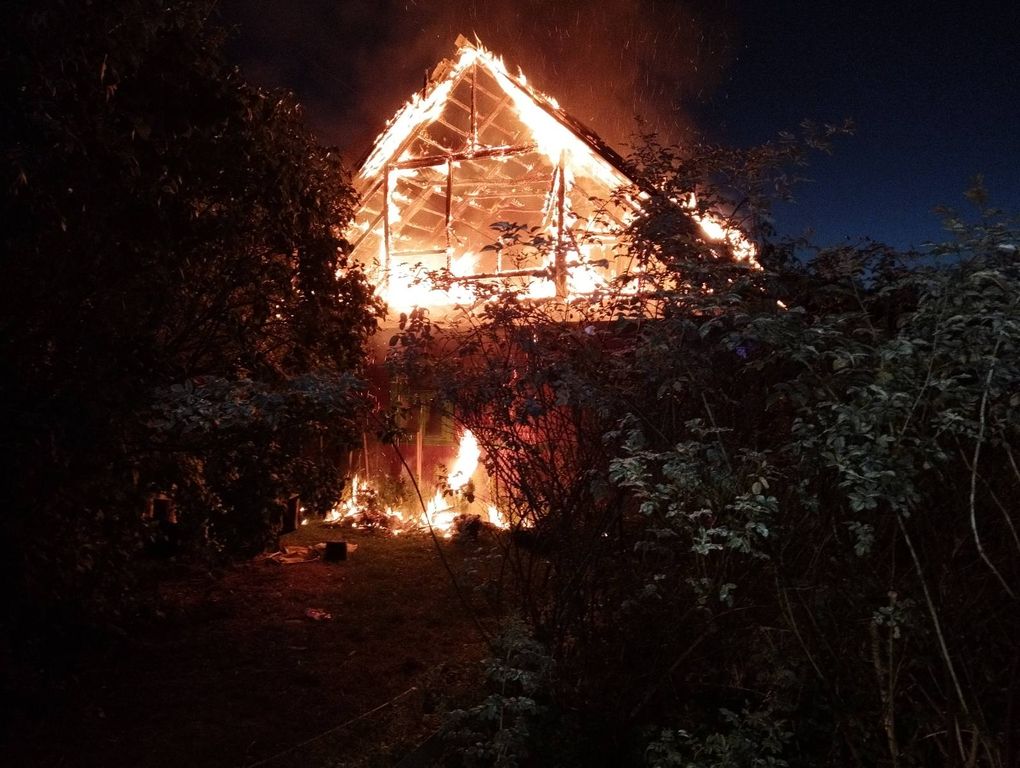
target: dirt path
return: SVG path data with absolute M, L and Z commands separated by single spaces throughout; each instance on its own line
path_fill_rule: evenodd
M 5 766 L 202 767 L 252 766 L 400 696 L 396 703 L 267 763 L 266 767 L 389 766 L 438 726 L 441 711 L 471 686 L 485 650 L 472 623 L 462 609 L 428 537 L 361 534 L 345 537 L 360 545 L 347 562 L 284 565 L 263 561 L 237 567 L 216 579 L 206 577 L 172 581 L 162 586 L 167 615 L 123 642 L 116 652 L 87 662 L 65 686 L 15 703 L 11 743 L 2 750 Z M 455 564 L 478 552 L 473 545 L 450 545 L 447 550 Z M 306 540 L 340 537 L 335 531 L 324 529 L 299 534 Z M 305 615 L 309 607 L 329 613 L 330 619 L 314 620 Z

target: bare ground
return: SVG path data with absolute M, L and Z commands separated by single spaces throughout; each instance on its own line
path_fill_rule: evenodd
M 185 572 L 159 584 L 161 612 L 113 645 L 92 653 L 54 683 L 52 674 L 34 688 L 22 688 L 8 713 L 8 735 L 0 743 L 4 766 L 203 767 L 392 766 L 437 728 L 446 709 L 469 702 L 486 646 L 455 592 L 429 536 L 346 532 L 314 525 L 291 537 L 291 544 L 343 538 L 359 545 L 346 562 L 281 565 L 263 559 L 216 574 Z M 462 573 L 487 549 L 476 543 L 442 544 L 453 568 Z M 308 608 L 327 612 L 331 618 L 316 620 L 305 615 Z

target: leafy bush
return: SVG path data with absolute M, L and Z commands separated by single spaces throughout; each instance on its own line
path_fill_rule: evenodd
M 208 377 L 158 390 L 148 424 L 153 452 L 138 458 L 143 467 L 161 466 L 162 471 L 149 477 L 155 487 L 171 490 L 178 504 L 178 522 L 194 542 L 202 541 L 214 551 L 255 554 L 274 541 L 287 497 L 297 494 L 307 511 L 322 513 L 330 509 L 342 491 L 343 479 L 339 469 L 341 451 L 356 442 L 365 405 L 362 384 L 350 374 L 328 375 L 321 373 L 296 376 L 276 387 L 247 379 L 237 381 Z
M 769 709 L 753 712 L 744 709 L 739 714 L 723 708 L 719 712 L 722 727 L 720 731 L 696 736 L 683 729 L 665 729 L 648 744 L 645 754 L 646 764 L 654 768 L 786 768 L 789 764 L 779 757 L 790 734 L 784 727 L 782 719 Z
M 548 715 L 546 704 L 552 682 L 553 662 L 543 647 L 530 636 L 525 626 L 512 621 L 492 645 L 493 656 L 486 662 L 486 685 L 490 692 L 482 703 L 466 710 L 454 710 L 448 716 L 444 732 L 447 754 L 447 764 L 454 765 L 512 768 L 528 763 L 536 732 Z
M 686 765 L 1006 764 L 1019 746 L 1010 680 L 1020 666 L 1017 648 L 1020 538 L 1010 501 L 1020 482 L 1017 461 L 1020 320 L 1017 222 L 988 209 L 974 222 L 949 218 L 953 241 L 918 255 L 871 244 L 795 253 L 795 245 L 760 244 L 762 271 L 728 258 L 718 245 L 705 242 L 670 202 L 720 180 L 747 179 L 746 204 L 734 209 L 758 219 L 767 215 L 764 191 L 785 179 L 773 162 L 800 159 L 792 144 L 734 159 L 709 151 L 707 166 L 654 145 L 636 159 L 660 192 L 625 233 L 631 253 L 639 254 L 644 297 L 620 289 L 566 305 L 527 302 L 490 286 L 474 311 L 436 324 L 420 317 L 395 346 L 395 363 L 429 375 L 482 445 L 514 529 L 506 557 L 522 613 L 558 663 L 554 700 L 589 751 L 573 760 Z M 573 764 L 548 744 L 541 764 Z

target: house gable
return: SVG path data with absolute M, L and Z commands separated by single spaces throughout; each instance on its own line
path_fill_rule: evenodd
M 496 281 L 526 297 L 568 299 L 597 291 L 631 269 L 631 259 L 617 236 L 640 208 L 641 192 L 620 156 L 552 100 L 531 88 L 522 72 L 512 76 L 501 60 L 478 44 L 459 37 L 456 58 L 439 63 L 424 87 L 390 121 L 354 178 L 362 202 L 348 233 L 355 259 L 366 265 L 379 293 L 396 309 L 471 303 L 471 283 Z M 698 212 L 692 196 L 690 201 L 673 201 L 697 223 L 707 242 L 720 244 L 730 255 L 756 266 L 753 247 L 739 231 L 711 213 Z M 442 269 L 455 279 L 451 287 L 436 291 L 424 275 Z M 513 231 L 524 234 L 524 238 L 506 238 Z
M 439 64 L 425 89 L 400 110 L 382 133 L 354 180 L 363 201 L 349 234 L 356 258 L 370 267 L 383 295 L 392 301 L 424 299 L 426 303 L 444 301 L 434 291 L 408 285 L 419 270 L 447 269 L 461 281 L 502 280 L 531 296 L 567 296 L 611 279 L 624 267 L 613 233 L 636 208 L 632 203 L 608 203 L 614 191 L 632 183 L 619 156 L 553 102 L 530 88 L 522 75 L 511 75 L 500 60 L 480 46 L 459 38 L 456 58 Z M 500 223 L 524 226 L 530 237 L 537 235 L 545 247 L 491 248 L 500 233 L 492 225 Z

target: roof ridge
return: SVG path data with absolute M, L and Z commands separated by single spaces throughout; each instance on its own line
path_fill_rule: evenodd
M 638 183 L 635 174 L 623 156 L 617 152 L 594 131 L 559 105 L 556 100 L 532 87 L 520 67 L 518 76 L 511 74 L 502 57 L 487 49 L 478 38 L 474 42 L 459 34 L 456 39 L 456 58 L 442 58 L 433 69 L 422 92 L 416 92 L 390 120 L 354 173 L 356 178 L 365 181 L 375 176 L 405 149 L 417 130 L 434 118 L 455 85 L 455 80 L 465 73 L 470 64 L 481 64 L 505 90 L 508 83 L 569 132 L 594 155 L 605 162 L 622 177 L 623 182 Z M 400 141 L 394 141 L 391 134 L 405 118 L 408 122 Z M 531 129 L 536 130 L 522 115 L 520 120 Z

